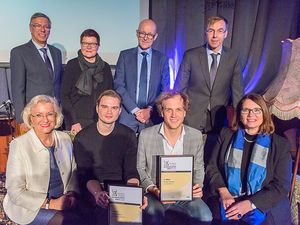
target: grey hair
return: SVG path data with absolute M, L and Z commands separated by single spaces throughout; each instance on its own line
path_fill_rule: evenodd
M 41 18 L 46 18 L 48 21 L 51 27 L 51 21 L 49 17 L 45 14 L 40 12 L 37 12 L 33 14 L 30 19 L 30 25 L 32 21 L 32 20 L 36 18 L 43 17 Z

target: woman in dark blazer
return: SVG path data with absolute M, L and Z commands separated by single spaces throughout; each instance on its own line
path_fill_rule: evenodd
M 87 29 L 81 34 L 80 39 L 81 48 L 78 52 L 78 57 L 72 59 L 67 63 L 63 77 L 61 89 L 61 99 L 65 121 L 66 130 L 71 130 L 72 134 L 76 134 L 84 127 L 92 123 L 97 121 L 96 104 L 97 97 L 105 90 L 112 89 L 113 85 L 113 80 L 110 65 L 101 59 L 101 57 L 97 54 L 100 44 L 100 39 L 99 35 L 95 30 Z
M 287 140 L 274 134 L 274 126 L 267 105 L 261 96 L 256 94 L 248 94 L 242 98 L 237 107 L 235 116 L 231 130 L 227 128 L 222 130 L 207 167 L 207 178 L 209 183 L 210 195 L 208 202 L 212 211 L 215 224 L 247 224 L 251 225 L 266 224 L 290 224 L 290 209 L 287 196 L 290 189 L 291 175 L 291 158 L 289 150 L 289 144 Z

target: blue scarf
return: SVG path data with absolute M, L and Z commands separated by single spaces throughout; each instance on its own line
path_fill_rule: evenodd
M 270 144 L 270 136 L 266 134 L 258 134 L 256 143 L 255 143 L 253 148 L 247 173 L 247 195 L 252 195 L 260 190 L 261 190 L 262 184 L 265 179 L 266 175 L 266 166 L 267 160 Z M 230 147 L 226 154 L 225 163 L 225 171 L 228 185 L 228 189 L 230 193 L 234 196 L 241 196 L 242 185 L 241 176 L 241 166 L 243 153 L 244 143 L 245 131 L 239 128 L 234 137 Z
M 262 184 L 265 179 L 266 175 L 266 166 L 269 149 L 271 141 L 270 135 L 264 134 L 260 134 L 257 136 L 257 140 L 253 147 L 249 165 L 247 173 L 247 195 L 252 195 L 260 190 L 261 190 Z M 245 131 L 241 129 L 238 129 L 226 154 L 225 163 L 225 171 L 228 185 L 228 189 L 230 193 L 234 196 L 241 196 L 242 185 L 241 176 L 241 166 L 244 146 L 245 138 Z M 257 208 L 251 211 L 250 211 L 243 216 L 241 220 L 251 225 L 258 225 L 265 220 L 265 215 Z M 233 221 L 230 221 L 226 218 L 224 209 L 221 203 L 221 217 L 224 223 L 221 224 L 229 224 Z

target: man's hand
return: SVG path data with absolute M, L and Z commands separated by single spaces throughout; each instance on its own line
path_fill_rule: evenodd
M 202 189 L 199 184 L 195 184 L 193 187 L 193 198 L 201 198 L 203 195 Z
M 71 133 L 74 135 L 76 135 L 82 128 L 80 123 L 75 123 L 77 124 L 73 124 L 71 128 Z
M 149 123 L 150 118 L 152 109 L 150 108 L 152 107 L 148 107 L 148 108 L 138 110 L 135 114 L 137 120 L 142 123 L 145 124 Z
M 96 191 L 98 192 L 94 193 L 94 197 L 96 204 L 103 208 L 107 208 L 109 204 L 109 197 L 107 192 L 103 191 Z

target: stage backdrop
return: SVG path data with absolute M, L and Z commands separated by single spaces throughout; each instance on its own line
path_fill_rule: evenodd
M 93 28 L 100 34 L 101 40 L 101 44 L 99 52 L 101 57 L 111 65 L 115 65 L 118 55 L 121 50 L 135 46 L 137 43 L 135 33 L 140 20 L 148 17 L 148 0 L 128 0 L 124 1 L 116 0 L 90 0 L 86 1 L 76 0 L 15 0 L 1 0 L 0 13 L 1 28 L 0 43 L 0 62 L 9 62 L 9 54 L 11 49 L 30 40 L 29 21 L 32 14 L 36 12 L 42 12 L 49 16 L 52 22 L 52 26 L 49 43 L 54 45 L 63 51 L 63 63 L 72 58 L 76 57 L 79 46 L 79 38 L 82 31 L 88 28 Z
M 152 0 L 150 3 L 150 17 L 158 22 L 158 32 L 161 34 L 155 44 L 157 48 L 166 53 L 172 59 L 171 64 L 175 76 L 183 56 L 184 50 L 205 44 L 205 39 L 206 19 L 210 16 L 217 15 L 221 15 L 227 18 L 229 22 L 228 36 L 224 44 L 240 52 L 245 88 L 246 92 L 254 91 L 260 93 L 264 92 L 267 87 L 277 74 L 281 56 L 281 41 L 287 38 L 295 38 L 300 36 L 299 28 L 300 6 L 300 0 L 188 0 L 184 1 L 180 0 Z

